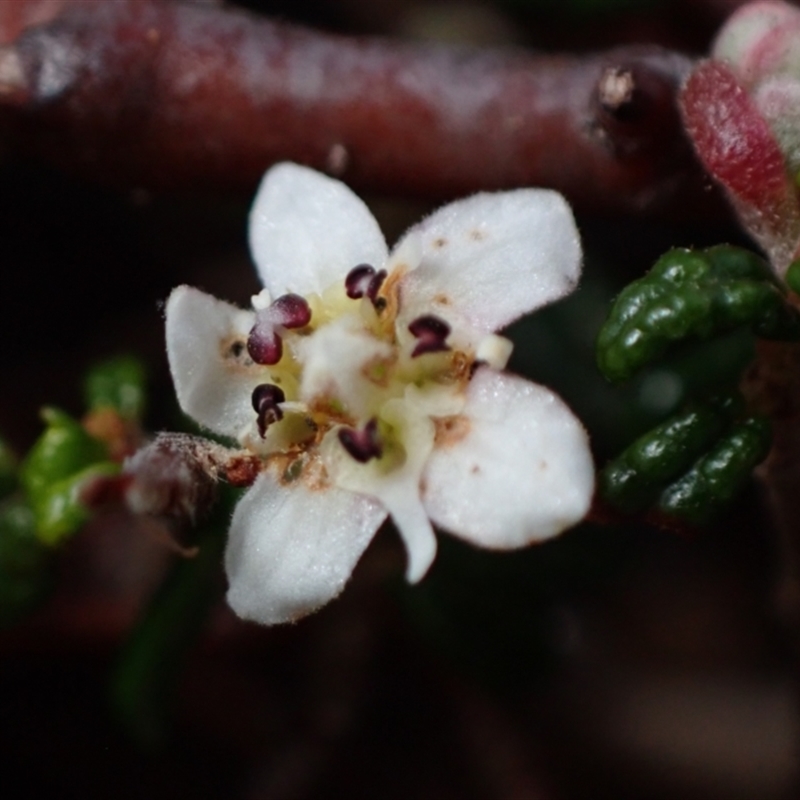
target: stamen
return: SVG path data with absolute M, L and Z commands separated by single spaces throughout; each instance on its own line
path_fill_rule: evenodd
M 282 340 L 269 326 L 261 326 L 257 323 L 250 332 L 247 342 L 248 353 L 254 362 L 264 365 L 273 365 L 278 363 L 281 359 L 283 351 Z
M 300 295 L 290 293 L 277 298 L 271 305 L 269 311 L 273 323 L 291 329 L 304 327 L 309 324 L 311 317 L 311 310 L 306 300 Z
M 352 299 L 358 299 L 366 296 L 375 306 L 377 298 L 377 294 L 387 275 L 386 269 L 377 271 L 370 264 L 360 264 L 352 269 L 348 274 L 345 280 L 345 287 L 347 296 Z
M 373 305 L 376 305 L 378 299 L 377 294 L 387 276 L 387 271 L 382 269 L 375 273 L 375 275 L 371 278 L 366 293 L 368 298 L 372 301 Z
M 423 315 L 412 321 L 408 326 L 409 331 L 418 341 L 412 353 L 412 359 L 426 353 L 439 352 L 450 350 L 445 340 L 451 331 L 450 326 L 443 320 L 433 315 Z
M 275 327 L 289 329 L 300 328 L 309 324 L 311 317 L 311 311 L 307 302 L 302 296 L 290 293 L 277 298 L 268 308 L 259 310 L 256 323 L 250 332 L 247 344 L 248 354 L 257 364 L 272 365 L 279 363 L 283 353 L 282 340 Z
M 268 427 L 275 422 L 280 421 L 284 416 L 279 404 L 285 401 L 285 395 L 281 388 L 272 384 L 259 384 L 254 390 L 251 398 L 253 407 L 257 414 L 257 423 L 260 436 L 264 438 Z
M 352 299 L 358 299 L 364 296 L 367 292 L 371 282 L 377 271 L 370 265 L 365 263 L 357 266 L 352 269 L 345 278 L 345 288 L 347 296 Z
M 380 458 L 383 450 L 378 434 L 378 425 L 377 418 L 372 417 L 362 430 L 350 428 L 341 428 L 338 432 L 338 438 L 345 449 L 357 462 L 366 463 L 373 458 Z

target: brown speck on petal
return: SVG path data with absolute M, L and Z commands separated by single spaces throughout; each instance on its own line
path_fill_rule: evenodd
M 234 336 L 226 337 L 220 341 L 220 353 L 222 358 L 226 363 L 226 368 L 230 370 L 245 371 L 253 366 L 253 360 L 249 355 L 246 341 L 241 336 Z
M 435 434 L 434 443 L 435 447 L 446 447 L 451 446 L 464 439 L 469 432 L 471 426 L 468 417 L 461 415 L 453 415 L 444 417 L 432 417 L 435 428 Z

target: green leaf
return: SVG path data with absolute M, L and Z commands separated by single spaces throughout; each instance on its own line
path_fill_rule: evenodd
M 34 501 L 53 484 L 76 473 L 89 465 L 107 459 L 108 454 L 104 445 L 89 435 L 79 423 L 67 414 L 54 408 L 44 408 L 41 414 L 47 426 L 23 462 L 20 472 L 20 478 L 23 486 Z
M 706 339 L 739 327 L 748 326 L 761 338 L 800 340 L 800 312 L 787 302 L 783 289 L 764 260 L 745 250 L 722 244 L 702 251 L 676 249 L 669 251 L 660 258 L 648 274 L 626 287 L 617 298 L 597 340 L 597 363 L 602 373 L 610 380 L 623 380 L 664 354 L 671 345 L 690 338 Z
M 131 419 L 139 418 L 144 414 L 146 378 L 145 369 L 140 359 L 130 356 L 121 356 L 97 365 L 90 370 L 85 379 L 84 386 L 84 393 L 87 405 L 91 409 L 112 408 L 123 417 Z
M 93 478 L 117 475 L 122 467 L 117 462 L 100 462 L 85 468 L 65 478 L 48 485 L 30 496 L 35 519 L 37 535 L 41 541 L 48 545 L 56 545 L 79 530 L 90 519 L 91 511 L 81 501 L 81 489 Z
M 761 417 L 750 417 L 734 426 L 685 476 L 664 491 L 657 506 L 663 513 L 686 521 L 692 524 L 704 524 L 730 502 L 749 477 L 754 467 L 764 459 L 769 451 L 771 440 L 771 432 L 769 422 Z
M 647 432 L 606 465 L 599 475 L 598 482 L 601 497 L 612 506 L 623 513 L 634 513 L 644 510 L 655 502 L 666 484 L 680 476 L 715 443 L 742 406 L 738 396 L 730 395 L 704 403 L 696 403 Z

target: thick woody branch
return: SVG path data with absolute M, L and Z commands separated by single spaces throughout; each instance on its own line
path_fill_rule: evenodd
M 51 21 L 28 28 L 0 51 L 0 107 L 9 148 L 121 186 L 251 188 L 269 163 L 286 158 L 328 170 L 360 188 L 440 198 L 482 189 L 532 185 L 556 187 L 582 208 L 612 212 L 696 208 L 710 205 L 681 129 L 674 100 L 675 91 L 690 66 L 688 58 L 655 48 L 624 49 L 586 57 L 534 55 L 521 51 L 477 51 L 325 35 L 211 5 L 132 0 L 87 4 L 81 0 L 37 0 L 57 7 Z

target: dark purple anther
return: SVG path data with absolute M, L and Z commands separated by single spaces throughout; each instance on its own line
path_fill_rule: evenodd
M 352 299 L 358 299 L 364 296 L 367 292 L 371 282 L 376 273 L 375 268 L 368 264 L 360 264 L 352 269 L 345 278 L 345 287 L 347 296 Z
M 260 325 L 256 324 L 250 332 L 247 342 L 247 347 L 248 353 L 254 362 L 264 365 L 273 365 L 278 363 L 282 356 L 283 351 L 282 340 L 273 330 L 265 334 L 263 330 L 259 330 Z
M 424 315 L 415 319 L 408 325 L 408 329 L 418 341 L 412 353 L 412 358 L 427 353 L 446 351 L 451 348 L 445 342 L 451 330 L 449 325 L 443 320 L 433 315 Z
M 376 418 L 372 418 L 362 430 L 347 428 L 341 428 L 338 432 L 338 437 L 345 450 L 358 462 L 365 463 L 372 459 L 381 457 L 383 451 L 378 434 L 378 424 Z
M 304 327 L 309 324 L 311 317 L 311 310 L 306 300 L 300 295 L 290 293 L 277 298 L 271 305 L 268 312 L 273 323 L 291 329 Z
M 279 363 L 283 353 L 282 339 L 275 328 L 295 329 L 304 327 L 309 324 L 311 317 L 311 310 L 306 300 L 299 295 L 289 293 L 278 298 L 267 308 L 258 313 L 257 320 L 249 335 L 247 347 L 250 356 L 257 364 L 272 365 Z
M 385 270 L 376 271 L 370 264 L 360 264 L 349 272 L 345 280 L 345 287 L 348 298 L 357 299 L 366 296 L 375 304 L 378 292 L 387 274 Z
M 366 291 L 367 296 L 372 302 L 374 306 L 378 299 L 377 295 L 387 275 L 386 270 L 379 270 L 371 279 Z
M 285 394 L 278 386 L 271 384 L 261 384 L 256 387 L 252 394 L 252 405 L 258 416 L 257 421 L 260 436 L 264 438 L 267 428 L 273 423 L 279 421 L 283 418 L 283 413 L 278 404 L 285 401 Z

